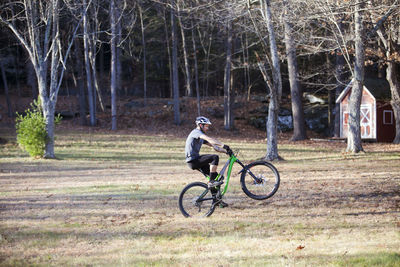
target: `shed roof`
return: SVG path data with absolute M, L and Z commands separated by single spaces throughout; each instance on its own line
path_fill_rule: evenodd
M 386 79 L 378 79 L 366 78 L 364 81 L 364 90 L 365 90 L 372 95 L 375 99 L 384 100 L 390 100 L 391 98 L 390 86 Z M 347 85 L 340 95 L 339 96 L 336 101 L 336 103 L 340 103 L 352 87 L 353 82 L 353 78 Z

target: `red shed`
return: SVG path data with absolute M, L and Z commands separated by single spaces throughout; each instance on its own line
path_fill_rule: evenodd
M 378 142 L 392 142 L 395 136 L 395 120 L 393 111 L 389 101 L 377 100 L 371 91 L 367 89 L 368 85 L 364 85 L 362 96 L 360 111 L 360 116 L 361 138 L 367 140 L 374 140 Z M 339 96 L 335 103 L 340 103 L 340 138 L 347 138 L 348 128 L 348 119 L 349 115 L 348 106 L 349 97 L 351 93 L 352 85 L 352 80 Z

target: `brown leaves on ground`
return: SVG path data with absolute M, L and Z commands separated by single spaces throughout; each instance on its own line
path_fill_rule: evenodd
M 145 135 L 156 135 L 182 137 L 183 139 L 195 126 L 194 121 L 197 116 L 197 103 L 195 98 L 182 97 L 180 100 L 180 113 L 181 125 L 174 125 L 174 112 L 172 103 L 172 99 L 160 98 L 149 98 L 144 106 L 144 100 L 133 97 L 119 98 L 117 105 L 118 114 L 117 123 L 118 133 L 127 133 Z M 224 130 L 223 105 L 223 97 L 208 97 L 201 100 L 201 115 L 209 117 L 214 124 L 210 131 L 210 135 L 217 137 L 230 139 L 255 140 L 265 140 L 266 135 L 265 131 L 256 128 L 249 124 L 250 117 L 254 116 L 253 111 L 268 104 L 259 100 L 248 100 L 237 96 L 238 107 L 234 110 L 235 122 L 235 129 L 231 131 Z M 110 99 L 105 98 L 105 112 L 99 109 L 96 114 L 97 122 L 97 126 L 93 127 L 81 126 L 79 117 L 63 119 L 61 123 L 55 128 L 65 130 L 83 130 L 93 132 L 111 132 L 111 110 L 109 106 Z M 79 115 L 78 99 L 74 96 L 59 96 L 57 102 L 56 111 Z M 22 112 L 28 108 L 32 100 L 30 97 L 20 98 L 13 97 L 13 103 L 18 103 L 15 108 L 17 112 Z M 291 132 L 286 133 L 279 133 L 279 138 L 285 142 L 290 142 Z M 2 116 L 2 123 L 12 125 L 15 123 L 14 118 L 9 118 L 6 116 Z M 306 134 L 311 138 L 320 138 L 321 136 L 311 131 Z M 136 103 L 134 107 L 127 105 L 132 102 Z M 301 143 L 304 141 L 299 141 L 295 143 Z
M 300 245 L 295 249 L 297 250 L 301 250 L 305 248 L 305 246 L 304 245 Z

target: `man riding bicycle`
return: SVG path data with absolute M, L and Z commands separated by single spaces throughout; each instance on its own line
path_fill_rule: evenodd
M 210 176 L 210 180 L 207 186 L 212 189 L 220 185 L 224 182 L 215 180 L 218 174 L 217 169 L 219 161 L 219 156 L 214 154 L 210 154 L 200 155 L 200 151 L 202 144 L 205 144 L 212 147 L 215 151 L 230 154 L 232 153 L 231 149 L 226 145 L 215 139 L 210 137 L 205 134 L 209 129 L 211 122 L 209 119 L 203 116 L 199 116 L 201 117 L 197 117 L 195 122 L 197 127 L 191 131 L 186 140 L 185 150 L 186 160 L 189 167 L 194 170 L 198 169 L 203 173 Z

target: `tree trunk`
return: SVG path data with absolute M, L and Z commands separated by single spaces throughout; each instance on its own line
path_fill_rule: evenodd
M 81 44 L 79 40 L 75 40 L 75 47 L 74 45 L 75 52 L 75 56 L 76 62 L 75 67 L 77 74 L 77 84 L 76 84 L 78 91 L 79 111 L 80 121 L 80 125 L 85 125 L 87 124 L 86 115 L 86 106 L 84 86 L 84 76 L 83 63 L 81 59 L 82 52 L 81 49 L 82 49 Z
M 327 89 L 328 96 L 327 100 L 328 108 L 328 130 L 327 134 L 330 136 L 333 136 L 334 128 L 335 116 L 334 118 L 335 102 L 335 92 L 331 89 Z M 328 69 L 332 69 L 332 65 L 330 60 L 330 56 L 327 52 L 325 55 L 326 61 L 326 68 Z M 333 77 L 329 77 L 326 81 L 328 83 L 332 83 L 334 82 Z
M 5 94 L 7 106 L 7 113 L 8 117 L 12 117 L 13 114 L 12 109 L 11 101 L 9 95 L 9 90 L 6 76 L 3 63 L 0 59 L 0 65 L 1 73 L 3 81 L 4 88 L 5 90 Z
M 395 137 L 393 141 L 394 144 L 400 144 L 400 64 L 392 61 L 388 61 L 387 63 L 386 76 L 390 86 L 391 94 L 391 103 L 394 113 L 395 120 L 396 124 L 396 133 Z M 388 51 L 389 56 L 391 51 Z
M 164 28 L 166 45 L 168 58 L 169 74 L 169 97 L 172 98 L 173 98 L 173 72 L 172 68 L 171 51 L 169 39 L 169 34 L 167 22 L 167 16 L 165 12 L 165 8 L 163 9 L 164 15 Z
M 379 16 L 379 20 L 375 20 L 373 16 L 372 19 L 376 25 L 374 29 L 380 38 L 378 43 L 379 47 L 379 51 L 383 52 L 382 45 L 385 49 L 386 61 L 386 78 L 389 84 L 391 93 L 391 104 L 394 112 L 396 132 L 395 137 L 393 141 L 394 144 L 400 144 L 400 62 L 398 61 L 398 57 L 400 50 L 400 34 L 399 27 L 394 26 L 393 22 L 384 23 L 391 15 L 394 11 L 398 9 L 394 4 L 387 12 L 384 16 Z M 398 15 L 392 18 L 393 21 L 398 21 Z M 373 7 L 373 3 L 369 1 L 370 8 Z M 378 71 L 381 72 L 381 67 Z M 376 33 L 373 30 L 372 33 Z
M 192 39 L 194 55 L 194 65 L 195 83 L 196 92 L 197 104 L 197 111 L 199 117 L 201 114 L 200 95 L 199 89 L 198 72 L 197 52 L 197 48 L 195 38 L 195 33 L 194 29 L 193 20 L 191 22 L 191 27 Z
M 277 121 L 279 109 L 279 103 L 281 98 L 282 92 L 282 85 L 280 68 L 278 52 L 276 43 L 275 39 L 275 35 L 270 7 L 270 0 L 265 0 L 264 7 L 265 11 L 265 20 L 268 30 L 268 34 L 270 46 L 270 53 L 271 53 L 273 85 L 270 89 L 270 97 L 268 119 L 266 129 L 267 127 L 267 152 L 265 158 L 267 160 L 271 160 L 280 159 L 280 156 L 278 154 L 278 148 Z
M 243 49 L 243 54 L 244 74 L 244 88 L 247 93 L 247 101 L 250 101 L 251 89 L 250 71 L 249 64 L 249 47 L 247 33 L 244 33 L 244 44 L 242 44 Z M 243 43 L 243 37 L 242 39 L 242 43 Z
M 96 61 L 97 57 L 97 53 L 96 48 L 97 50 L 98 36 L 98 32 L 100 32 L 99 25 L 100 24 L 96 18 L 98 17 L 98 12 L 94 4 L 91 7 L 91 13 L 94 18 L 92 24 L 92 31 L 88 40 L 88 45 L 89 57 L 91 69 L 91 77 L 93 89 L 93 97 L 94 107 L 95 113 L 97 110 L 97 98 L 98 98 L 101 110 L 104 112 L 105 111 L 103 98 L 101 92 L 101 90 L 98 84 L 97 65 Z M 100 73 L 102 70 L 100 67 Z
M 172 54 L 172 62 L 173 84 L 173 92 L 174 114 L 174 123 L 179 126 L 181 122 L 180 119 L 179 95 L 179 89 L 178 68 L 177 47 L 176 25 L 175 18 L 174 5 L 174 0 L 171 1 L 172 6 L 171 11 L 171 22 Z
M 86 11 L 87 7 L 87 5 L 86 0 L 83 0 L 83 16 L 84 16 L 83 20 L 84 50 L 84 51 L 86 78 L 88 97 L 89 110 L 90 120 L 90 125 L 95 127 L 96 123 L 96 111 L 95 106 L 94 97 L 91 68 L 90 66 L 89 43 L 89 35 L 88 16 Z
M 336 78 L 335 99 L 336 100 L 342 92 L 344 88 L 344 76 L 345 64 L 345 60 L 343 55 L 339 49 L 337 49 L 336 52 L 335 74 Z M 336 137 L 340 137 L 340 103 L 335 103 L 335 109 L 334 128 L 334 132 L 333 136 Z M 342 23 L 338 24 L 341 25 Z
M 110 3 L 111 30 L 111 86 L 111 116 L 112 124 L 111 129 L 113 130 L 117 130 L 117 114 L 116 97 L 117 97 L 116 93 L 117 79 L 116 81 L 117 69 L 117 61 L 116 40 L 117 32 L 116 23 L 116 19 L 115 14 L 116 16 L 115 4 L 114 0 L 111 0 Z
M 226 62 L 224 76 L 224 129 L 227 130 L 233 130 L 233 112 L 232 107 L 233 105 L 231 97 L 231 76 L 232 54 L 232 34 L 231 23 L 229 20 L 227 23 L 227 33 L 228 37 L 226 43 Z
M 52 33 L 53 47 L 51 51 L 51 58 L 50 81 L 50 88 L 49 101 L 46 103 L 42 103 L 43 111 L 46 121 L 46 126 L 48 137 L 45 148 L 45 158 L 55 158 L 54 147 L 54 134 L 55 126 L 54 122 L 55 110 L 55 106 L 57 101 L 58 89 L 58 69 L 60 62 L 60 55 L 59 46 L 57 45 L 60 41 L 59 30 L 59 4 L 58 0 L 54 0 L 56 1 L 52 1 L 52 20 L 53 18 Z
M 186 94 L 187 96 L 192 97 L 193 95 L 193 91 L 191 85 L 191 76 L 190 72 L 188 56 L 186 42 L 184 27 L 183 23 L 182 25 L 181 14 L 178 13 L 178 20 L 180 28 L 182 41 L 182 46 L 184 62 L 185 76 L 185 80 Z M 178 12 L 180 12 L 179 9 L 179 2 L 177 5 L 178 8 Z
M 96 93 L 97 93 L 98 98 L 100 105 L 100 107 L 103 112 L 105 111 L 103 97 L 102 98 L 101 90 L 98 84 L 97 71 L 96 55 L 95 50 L 96 49 L 95 40 L 92 40 L 89 51 L 89 56 L 91 64 L 91 71 L 94 90 L 93 91 L 93 98 L 95 109 L 96 110 L 97 103 L 96 98 L 97 100 Z
M 364 60 L 365 58 L 363 40 L 362 40 L 364 29 L 363 31 L 363 27 L 362 8 L 363 4 L 361 2 L 355 6 L 355 55 L 354 78 L 353 85 L 349 100 L 349 128 L 347 142 L 347 152 L 358 153 L 363 151 L 362 143 L 361 139 L 360 122 L 360 109 L 362 96 L 364 77 Z
M 124 3 L 120 0 L 114 0 L 115 15 L 116 27 L 115 31 L 116 33 L 116 41 L 115 39 L 116 45 L 116 97 L 118 97 L 118 92 L 120 92 L 124 91 L 122 87 L 122 53 L 123 51 L 120 45 L 122 36 L 122 20 L 121 18 L 122 14 L 121 5 Z
M 54 145 L 54 131 L 55 127 L 54 120 L 55 107 L 53 103 L 50 101 L 43 101 L 42 99 L 42 103 L 43 115 L 45 119 L 46 126 L 46 130 L 48 138 L 45 147 L 45 153 L 44 158 L 52 159 L 55 158 Z
M 209 35 L 208 36 L 207 48 L 201 41 L 202 48 L 205 56 L 205 61 L 202 78 L 203 78 L 202 85 L 203 96 L 208 96 L 209 80 L 209 71 L 210 59 L 212 43 L 213 39 L 212 30 L 207 31 L 209 32 L 205 32 L 205 35 Z M 200 30 L 198 26 L 197 29 L 199 33 L 199 36 L 201 36 Z
M 147 105 L 147 88 L 146 69 L 146 49 L 145 34 L 145 30 L 143 21 L 143 17 L 141 4 L 139 4 L 138 9 L 139 7 L 139 11 L 141 26 L 141 32 L 143 51 L 143 91 L 144 105 Z
M 296 55 L 296 49 L 293 38 L 293 28 L 289 20 L 289 14 L 291 11 L 290 4 L 288 0 L 284 0 L 283 5 L 285 6 L 284 17 L 284 26 L 285 38 L 286 52 L 288 64 L 288 69 L 289 79 L 291 94 L 291 102 L 293 118 L 293 125 L 294 129 L 293 134 L 291 138 L 292 141 L 297 141 L 307 139 L 305 124 L 303 104 L 302 103 L 302 89 L 299 83 L 298 78 L 298 71 Z

